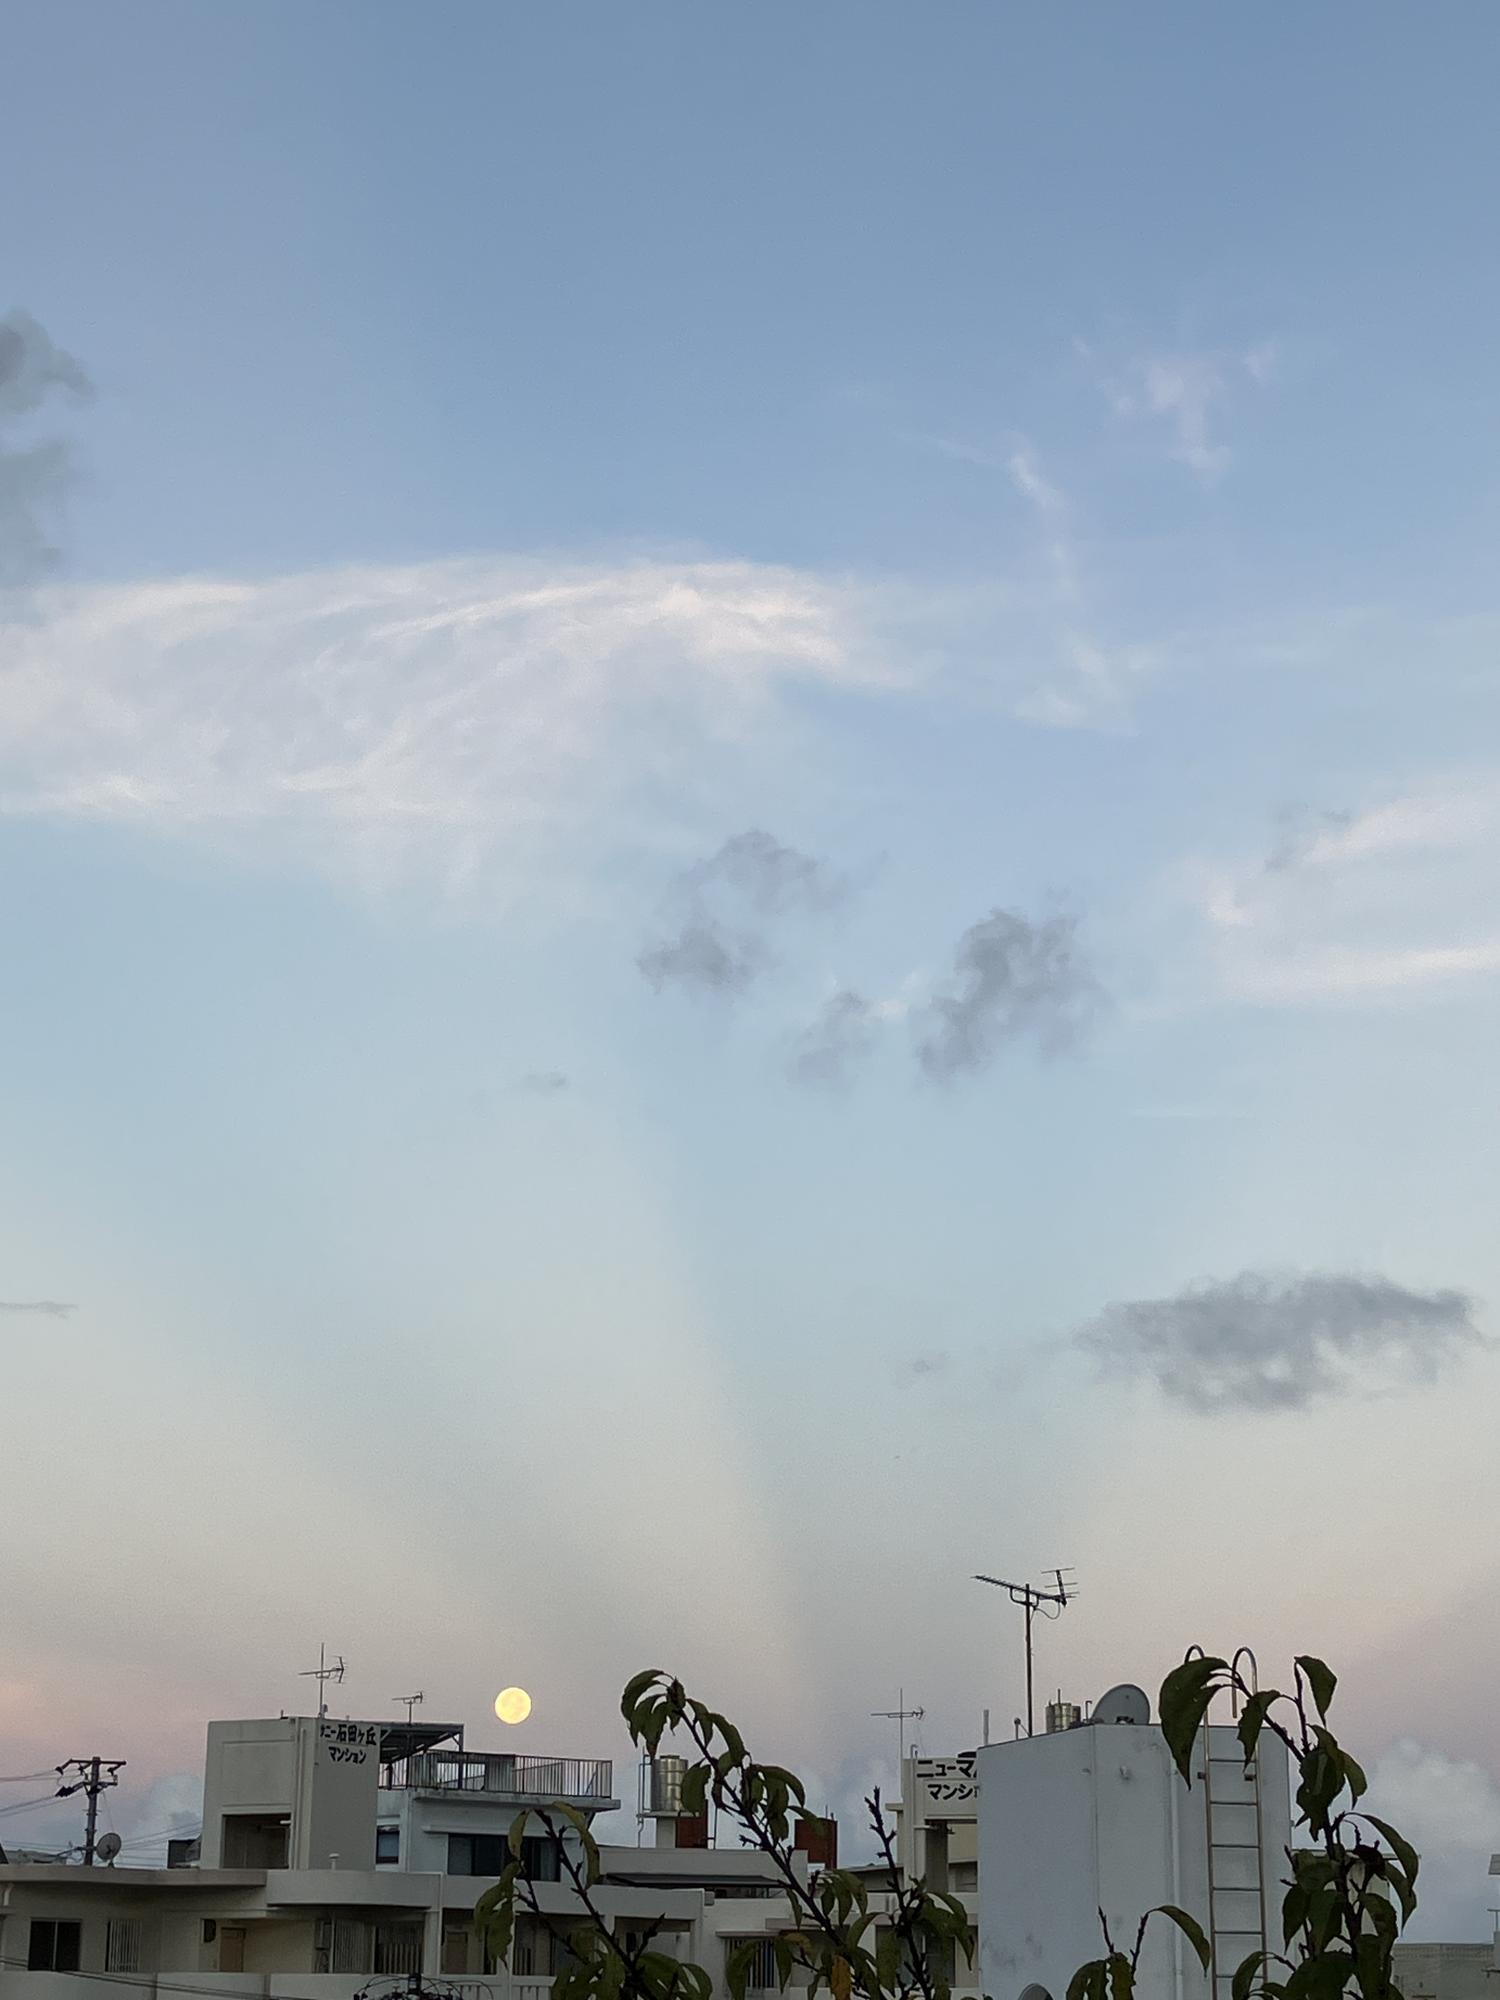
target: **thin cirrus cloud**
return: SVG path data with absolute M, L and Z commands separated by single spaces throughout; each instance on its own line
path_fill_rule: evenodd
M 33 583 L 58 557 L 47 527 L 73 477 L 69 445 L 55 437 L 30 435 L 30 420 L 58 403 L 85 401 L 92 388 L 78 361 L 56 345 L 43 327 L 30 314 L 16 309 L 0 317 L 0 588 Z
M 794 759 L 820 754 L 806 705 L 844 694 L 902 700 L 924 690 L 1038 721 L 1085 719 L 1071 679 L 1067 714 L 1050 717 L 1035 700 L 1039 676 L 1055 669 L 1033 644 L 1036 607 L 989 583 L 957 593 L 936 583 L 871 582 L 746 561 L 495 558 L 303 573 L 256 581 L 198 578 L 38 593 L 30 616 L 6 629 L 7 671 L 0 679 L 0 812 L 121 825 L 182 838 L 297 853 L 310 867 L 376 887 L 410 878 L 460 891 L 478 882 L 520 883 L 538 856 L 561 842 L 676 841 L 739 797 L 748 820 L 768 781 L 795 790 Z
M 1075 339 L 1074 351 L 1097 383 L 1117 419 L 1146 425 L 1164 440 L 1167 456 L 1185 467 L 1205 486 L 1222 479 L 1232 462 L 1232 450 L 1221 434 L 1221 424 L 1237 392 L 1264 388 L 1274 379 L 1280 358 L 1277 343 L 1268 340 L 1235 350 L 1180 347 L 1135 355 L 1119 363 L 1106 362 L 1092 344 Z
M 1199 1414 L 1293 1412 L 1349 1395 L 1432 1382 L 1464 1356 L 1488 1344 L 1475 1321 L 1475 1301 L 1461 1290 L 1414 1291 L 1386 1277 L 1349 1273 L 1273 1274 L 1248 1270 L 1231 1279 L 1202 1282 L 1169 1297 L 1115 1302 L 1073 1336 L 1075 1346 L 1093 1359 L 1103 1373 L 1152 1382 L 1166 1399 Z
M 1202 926 L 1211 983 L 1235 998 L 1262 1004 L 1413 999 L 1443 993 L 1500 972 L 1500 923 L 1476 921 L 1475 913 L 1500 909 L 1500 776 L 1467 772 L 1436 778 L 1361 810 L 1342 806 L 1286 820 L 1272 848 L 1233 861 L 1198 859 L 1179 872 L 1179 881 Z
M 71 1316 L 77 1310 L 76 1303 L 52 1300 L 9 1301 L 0 1300 L 0 1313 L 19 1315 L 33 1315 L 61 1319 Z

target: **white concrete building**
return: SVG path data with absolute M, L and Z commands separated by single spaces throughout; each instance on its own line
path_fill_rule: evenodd
M 1282 1746 L 1267 1739 L 1247 1775 L 1234 1728 L 1214 1726 L 1201 1733 L 1191 1789 L 1184 1785 L 1140 1690 L 1120 1690 L 1131 1700 L 1099 1706 L 1088 1723 L 1052 1733 L 985 1746 L 978 1752 L 981 1984 L 990 2000 L 1059 2000 L 1078 1966 L 1104 1953 L 1099 1912 L 1103 1910 L 1117 1944 L 1129 1949 L 1142 1914 L 1161 1903 L 1173 1903 L 1197 1918 L 1212 1941 L 1219 2000 L 1226 2000 L 1231 1973 L 1249 1952 L 1279 1940 L 1280 1885 L 1290 1833 L 1289 1768 Z M 1209 2000 L 1209 1988 L 1191 1948 L 1170 1923 L 1159 1919 L 1149 1935 L 1142 1963 L 1142 1988 L 1156 2000 Z
M 491 1967 L 471 1926 L 473 1906 L 508 1858 L 505 1842 L 517 1812 L 562 1798 L 589 1818 L 616 1807 L 609 1762 L 470 1753 L 458 1725 L 364 1722 L 324 1716 L 213 1723 L 208 1731 L 203 1832 L 195 1865 L 156 1869 L 30 1864 L 0 1866 L 0 2000 L 214 2000 L 348 2000 L 375 1981 L 393 1993 L 415 1971 L 457 1984 L 475 2000 L 546 2000 L 560 1945 L 547 1924 L 522 1917 L 508 1969 Z M 707 1967 L 721 1990 L 726 1956 L 749 1937 L 765 1945 L 751 1971 L 751 1991 L 776 1988 L 771 1939 L 794 1918 L 768 1858 L 741 1848 L 680 1844 L 706 1835 L 667 1809 L 657 1819 L 654 1845 L 603 1847 L 598 1902 L 611 1926 L 626 1932 L 660 1924 L 659 1945 Z M 562 1933 L 583 1914 L 567 1881 L 540 1881 L 541 1907 Z M 531 1856 L 543 1878 L 554 1853 L 541 1841 Z

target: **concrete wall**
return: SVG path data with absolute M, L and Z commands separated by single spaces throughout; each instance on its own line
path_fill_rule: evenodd
M 1201 1749 L 1191 1790 L 1180 1780 L 1158 1727 L 1103 1724 L 987 1746 L 979 1752 L 980 1832 L 979 1907 L 983 1990 L 995 2000 L 1060 2000 L 1079 1965 L 1104 1954 L 1101 1908 L 1116 1942 L 1129 1948 L 1143 1913 L 1165 1902 L 1183 1907 L 1217 1937 L 1221 1993 L 1228 1993 L 1228 1975 L 1259 1934 L 1262 1879 L 1274 1906 L 1289 1828 L 1286 1763 L 1278 1751 L 1265 1755 L 1260 1773 L 1260 1845 L 1255 1846 L 1255 1785 L 1247 1786 L 1233 1730 L 1215 1729 Z M 1208 1988 L 1194 1955 L 1171 1924 L 1161 1919 L 1151 1926 L 1141 1965 L 1142 1989 L 1164 2000 L 1208 2000 Z M 1215 1802 L 1211 1822 L 1204 1806 L 1211 1785 Z M 1210 1908 L 1210 1865 L 1215 1885 Z
M 1419 1944 L 1398 1944 L 1395 1949 L 1394 1968 L 1397 1981 L 1407 2000 L 1500 2000 L 1500 1933 L 1493 1943 Z
M 224 1865 L 226 1816 L 287 1814 L 290 1824 L 286 1864 L 294 1868 L 327 1867 L 335 1855 L 341 1868 L 373 1867 L 375 1814 L 379 1770 L 378 1725 L 315 1717 L 284 1717 L 209 1723 L 207 1738 L 201 1863 L 208 1869 Z

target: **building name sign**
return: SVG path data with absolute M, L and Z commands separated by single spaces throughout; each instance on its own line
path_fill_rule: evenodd
M 977 1810 L 978 1788 L 974 1752 L 951 1758 L 918 1759 L 916 1766 L 917 1782 L 929 1812 L 939 1810 L 948 1817 L 972 1818 Z
M 346 1721 L 340 1722 L 321 1720 L 319 1726 L 320 1745 L 326 1746 L 329 1762 L 333 1764 L 365 1764 L 373 1750 L 378 1749 L 379 1733 L 374 1725 Z

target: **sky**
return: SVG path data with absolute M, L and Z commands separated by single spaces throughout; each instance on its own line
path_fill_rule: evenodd
M 845 1810 L 893 1765 L 899 1688 L 935 1754 L 1009 1728 L 1022 1703 L 1018 1615 L 971 1577 L 1075 1567 L 1081 1595 L 1040 1637 L 1039 1681 L 1083 1701 L 1123 1678 L 1153 1687 L 1189 1644 L 1332 1660 L 1347 1737 L 1432 1860 L 1426 1936 L 1482 1936 L 1500 1819 L 1493 1482 L 1500 742 L 1493 9 L 899 6 L 581 8 L 19 0 L 7 11 L 0 232 L 0 1487 L 1 1769 L 20 1774 L 93 1751 L 130 1760 L 110 1809 L 137 1841 L 189 1811 L 206 1719 L 307 1706 L 320 1642 L 348 1659 L 344 1706 L 378 1716 L 415 1689 L 486 1745 L 494 1690 L 523 1683 L 536 1707 L 509 1747 L 610 1756 L 633 1803 L 617 1690 L 641 1666 L 673 1667 Z

